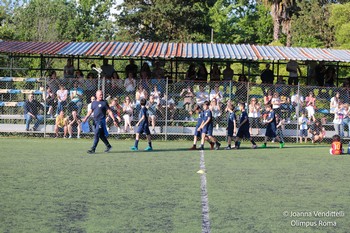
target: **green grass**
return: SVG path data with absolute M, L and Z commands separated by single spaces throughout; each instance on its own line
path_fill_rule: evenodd
M 100 143 L 96 155 L 87 155 L 86 151 L 91 146 L 92 140 L 85 140 L 0 138 L 0 232 L 183 232 L 187 233 L 201 232 L 201 211 L 200 178 L 196 172 L 199 168 L 199 152 L 186 150 L 192 142 L 184 141 L 154 142 L 155 152 L 132 152 L 128 149 L 134 142 L 111 140 L 114 149 L 109 155 L 102 152 L 104 148 Z M 243 144 L 243 149 L 239 151 L 205 151 L 205 161 L 207 172 L 207 184 L 212 232 L 347 232 L 350 227 L 350 190 L 349 186 L 350 168 L 350 156 L 330 156 L 328 145 L 308 145 L 286 144 L 286 148 L 277 150 L 277 144 L 268 144 L 272 148 L 254 150 L 250 149 L 248 144 Z M 292 212 L 319 211 L 344 211 L 345 216 L 340 218 L 288 217 L 283 216 L 284 211 Z M 291 220 L 308 221 L 316 220 L 337 221 L 337 227 L 291 227 Z M 140 141 L 140 149 L 146 147 L 146 141 Z

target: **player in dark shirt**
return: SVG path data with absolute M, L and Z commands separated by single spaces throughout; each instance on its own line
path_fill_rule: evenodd
M 227 128 L 228 146 L 224 149 L 229 150 L 231 149 L 231 145 L 232 139 L 237 130 L 236 127 L 236 117 L 232 103 L 228 103 L 227 107 L 226 108 L 227 113 L 228 111 L 227 122 Z
M 93 145 L 91 149 L 86 152 L 90 154 L 96 153 L 95 152 L 98 143 L 100 138 L 103 141 L 106 146 L 105 153 L 106 151 L 106 153 L 110 151 L 112 147 L 108 141 L 107 138 L 108 134 L 106 126 L 106 116 L 107 112 L 108 114 L 113 121 L 114 124 L 117 128 L 117 123 L 113 114 L 108 104 L 104 99 L 103 101 L 103 95 L 101 90 L 96 91 L 96 101 L 92 102 L 91 104 L 91 108 L 85 117 L 83 121 L 84 122 L 86 122 L 89 117 L 93 112 L 94 114 L 95 129 L 94 136 L 94 140 Z
M 139 120 L 136 125 L 137 129 L 136 137 L 134 146 L 130 148 L 132 149 L 130 150 L 137 151 L 138 149 L 139 135 L 143 133 L 145 133 L 148 140 L 148 147 L 144 150 L 148 151 L 152 151 L 153 150 L 151 140 L 151 136 L 149 128 L 148 118 L 147 111 L 148 111 L 145 105 L 146 105 L 146 99 L 141 99 L 140 101 L 141 109 L 139 115 Z
M 272 104 L 268 104 L 264 106 L 268 114 L 266 121 L 263 123 L 267 124 L 266 129 L 264 144 L 260 147 L 265 148 L 266 148 L 266 145 L 269 138 L 276 139 L 280 142 L 280 148 L 282 148 L 284 147 L 284 143 L 283 139 L 279 138 L 276 134 L 277 127 L 276 123 L 276 119 L 275 114 L 272 108 Z
M 246 138 L 250 140 L 253 145 L 252 148 L 256 150 L 257 146 L 253 139 L 251 137 L 249 131 L 249 120 L 248 115 L 245 109 L 245 103 L 239 103 L 239 107 L 241 112 L 240 119 L 240 124 L 235 142 L 235 146 L 234 149 L 239 149 L 240 147 L 240 140 L 245 137 Z

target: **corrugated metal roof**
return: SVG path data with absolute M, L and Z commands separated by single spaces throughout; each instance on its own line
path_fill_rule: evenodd
M 240 44 L 190 43 L 169 43 L 147 42 L 29 42 L 7 41 L 0 41 L 0 53 L 29 54 L 57 55 L 70 56 L 96 56 L 119 57 L 137 57 L 160 58 L 208 59 L 250 60 L 298 60 L 305 61 L 309 60 L 320 61 L 333 61 L 350 62 L 350 50 L 339 50 L 331 49 L 309 48 L 272 46 L 267 46 Z

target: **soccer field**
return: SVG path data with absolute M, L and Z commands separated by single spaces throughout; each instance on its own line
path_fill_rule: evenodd
M 0 232 L 182 232 L 187 233 L 202 232 L 203 218 L 210 216 L 206 223 L 213 232 L 349 232 L 350 226 L 350 155 L 330 156 L 328 145 L 294 144 L 286 144 L 285 148 L 279 149 L 277 144 L 268 143 L 268 148 L 253 150 L 248 143 L 242 144 L 243 149 L 236 151 L 196 151 L 186 150 L 193 144 L 188 141 L 153 141 L 154 151 L 149 152 L 141 151 L 133 152 L 129 150 L 134 141 L 110 139 L 113 149 L 109 154 L 103 153 L 103 144 L 99 144 L 96 155 L 85 154 L 92 144 L 92 139 L 50 139 L 0 138 L 0 209 Z M 206 173 L 198 175 L 201 159 L 205 164 Z M 209 216 L 202 215 L 204 205 L 209 205 Z M 147 143 L 141 140 L 139 148 L 145 148 Z M 206 191 L 208 199 L 201 199 Z

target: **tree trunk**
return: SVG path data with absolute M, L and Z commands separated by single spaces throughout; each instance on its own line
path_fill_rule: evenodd
M 271 15 L 273 19 L 273 27 L 274 25 L 273 32 L 273 37 L 274 41 L 278 41 L 279 39 L 280 30 L 281 22 L 280 24 L 279 9 L 279 4 L 276 2 L 274 2 L 271 6 Z

